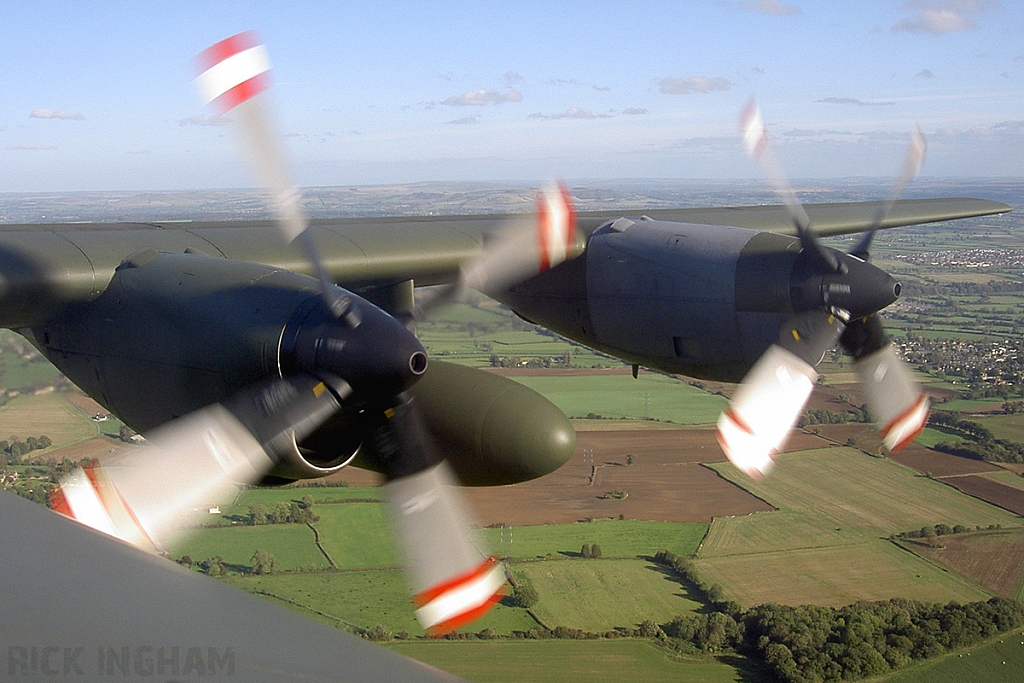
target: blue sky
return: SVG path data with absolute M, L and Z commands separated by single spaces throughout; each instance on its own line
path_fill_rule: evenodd
M 792 0 L 657 2 L 336 2 L 3 2 L 0 23 L 0 191 L 148 190 L 252 187 L 229 126 L 212 125 L 193 87 L 191 58 L 213 42 L 244 29 L 257 29 L 270 50 L 276 84 L 271 93 L 296 178 L 305 187 L 445 180 L 509 180 L 542 183 L 556 175 L 571 179 L 658 178 L 756 178 L 759 173 L 744 156 L 736 130 L 740 108 L 752 94 L 757 97 L 782 164 L 793 177 L 892 176 L 900 162 L 910 129 L 919 124 L 930 141 L 923 176 L 1024 176 L 1024 2 L 977 0 L 882 0 L 859 2 Z

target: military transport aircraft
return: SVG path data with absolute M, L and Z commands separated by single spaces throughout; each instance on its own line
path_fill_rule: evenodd
M 756 477 L 766 472 L 812 390 L 819 361 L 835 343 L 853 357 L 872 413 L 893 451 L 911 440 L 925 424 L 928 402 L 890 345 L 877 314 L 900 295 L 900 284 L 868 261 L 871 237 L 880 229 L 1005 212 L 1011 207 L 984 199 L 895 199 L 923 160 L 923 138 L 915 136 L 893 193 L 886 201 L 800 206 L 775 160 L 755 105 L 742 118 L 742 137 L 784 202 L 779 206 L 662 210 L 627 216 L 574 211 L 569 190 L 560 184 L 539 194 L 536 216 L 473 216 L 308 220 L 286 170 L 265 101 L 270 62 L 255 36 L 247 32 L 223 41 L 199 55 L 197 84 L 213 108 L 230 112 L 277 217 L 277 221 L 3 226 L 0 230 L 0 325 L 19 331 L 71 380 L 156 446 L 128 462 L 89 467 L 61 483 L 52 507 L 107 536 L 0 494 L 0 525 L 18 552 L 1 554 L 0 644 L 29 642 L 55 649 L 19 652 L 18 666 L 85 667 L 76 657 L 114 669 L 141 655 L 144 666 L 200 643 L 207 664 L 225 667 L 228 647 L 238 670 L 254 680 L 327 680 L 332 675 L 364 680 L 435 680 L 398 659 L 376 660 L 352 643 L 226 588 L 146 556 L 106 535 L 148 549 L 164 547 L 181 516 L 234 482 L 277 484 L 332 474 L 351 464 L 383 472 L 399 538 L 406 549 L 417 616 L 429 633 L 443 633 L 481 615 L 502 594 L 504 569 L 475 546 L 452 480 L 476 486 L 511 484 L 552 472 L 569 458 L 576 442 L 570 423 L 550 402 L 517 383 L 477 370 L 428 359 L 413 332 L 416 320 L 469 286 L 492 296 L 529 321 L 641 367 L 742 384 L 719 422 L 719 442 L 735 464 Z M 818 236 L 865 233 L 850 254 L 823 246 Z M 35 608 L 39 590 L 60 591 L 64 607 Z M 266 635 L 286 642 L 283 658 L 255 645 Z M 114 624 L 126 614 L 138 614 L 110 632 L 92 630 L 93 619 Z M 414 287 L 445 286 L 417 308 Z

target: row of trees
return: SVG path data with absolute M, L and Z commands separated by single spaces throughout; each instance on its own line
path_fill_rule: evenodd
M 253 574 L 270 574 L 277 570 L 278 564 L 276 557 L 268 551 L 256 549 L 250 559 L 249 572 Z M 229 569 L 227 561 L 220 555 L 207 558 L 199 562 L 198 567 L 206 574 L 212 576 L 224 576 L 228 574 Z M 190 555 L 185 555 L 177 560 L 178 564 L 191 568 L 197 565 Z
M 949 442 L 943 441 L 934 446 L 935 450 L 953 455 L 991 462 L 1024 463 L 1024 445 L 1013 441 L 995 438 L 990 430 L 976 422 L 964 418 L 958 413 L 949 413 L 941 411 L 934 411 L 929 418 L 929 424 L 951 431 L 967 438 Z
M 23 440 L 13 435 L 7 440 L 0 440 L 0 452 L 8 464 L 14 464 L 18 462 L 21 457 L 30 453 L 36 450 L 41 450 L 49 447 L 53 444 L 51 440 L 47 435 L 42 435 L 38 437 L 31 436 Z
M 490 367 L 501 368 L 569 368 L 574 367 L 573 356 L 569 350 L 560 355 L 552 357 L 542 357 L 524 358 L 516 356 L 500 356 L 497 354 L 491 354 L 489 358 Z
M 270 524 L 279 524 L 296 523 L 309 524 L 317 522 L 321 519 L 313 510 L 314 502 L 312 496 L 308 495 L 303 496 L 300 502 L 280 502 L 269 512 L 267 506 L 262 503 L 251 504 L 248 509 L 248 514 L 246 518 L 246 523 L 251 526 Z
M 952 650 L 972 645 L 992 636 L 1024 625 L 1024 605 L 1004 598 L 993 598 L 985 602 L 936 604 L 903 599 L 874 603 L 858 603 L 841 608 L 802 606 L 761 605 L 738 615 L 736 633 L 743 633 L 738 647 L 759 657 L 780 680 L 794 683 L 839 681 L 882 675 L 912 662 L 938 656 Z
M 851 410 L 840 413 L 825 409 L 808 409 L 801 416 L 798 422 L 798 426 L 806 426 L 824 424 L 867 423 L 872 421 L 866 410 L 866 405 L 855 410 Z
M 959 524 L 951 526 L 947 524 L 941 523 L 933 526 L 925 526 L 918 530 L 914 530 L 890 536 L 890 539 L 900 538 L 915 539 L 930 539 L 941 536 L 973 532 L 979 532 L 984 530 L 994 531 L 1002 528 L 1001 524 L 991 524 L 985 529 L 980 526 L 969 527 Z

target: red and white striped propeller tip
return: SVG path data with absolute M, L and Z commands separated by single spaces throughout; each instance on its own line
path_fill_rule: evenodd
M 539 270 L 544 272 L 570 258 L 576 242 L 575 228 L 576 221 L 575 210 L 567 187 L 564 182 L 559 181 L 537 194 L 537 237 L 540 257 Z
M 506 578 L 503 566 L 494 557 L 489 557 L 471 571 L 417 594 L 413 599 L 416 617 L 430 636 L 439 636 L 458 629 L 483 616 L 505 593 Z
M 246 31 L 222 40 L 200 53 L 195 60 L 199 74 L 196 79 L 197 86 L 206 104 L 210 104 L 222 115 L 231 109 L 267 89 L 271 83 L 269 72 L 271 68 L 268 52 L 254 31 Z
M 768 142 L 764 124 L 759 108 L 755 100 L 751 98 L 742 110 L 740 121 L 740 129 L 748 154 L 756 160 L 760 158 L 767 147 Z

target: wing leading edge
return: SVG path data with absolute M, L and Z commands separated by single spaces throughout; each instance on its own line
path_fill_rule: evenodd
M 692 208 L 650 211 L 645 214 L 658 220 L 740 227 L 787 234 L 797 234 L 785 206 L 777 205 L 711 208 Z M 896 201 L 890 214 L 878 227 L 884 229 L 1011 212 L 1012 207 L 1001 202 L 972 198 L 903 199 Z M 804 205 L 816 233 L 821 236 L 834 236 L 861 232 L 869 228 L 885 201 L 868 201 Z

